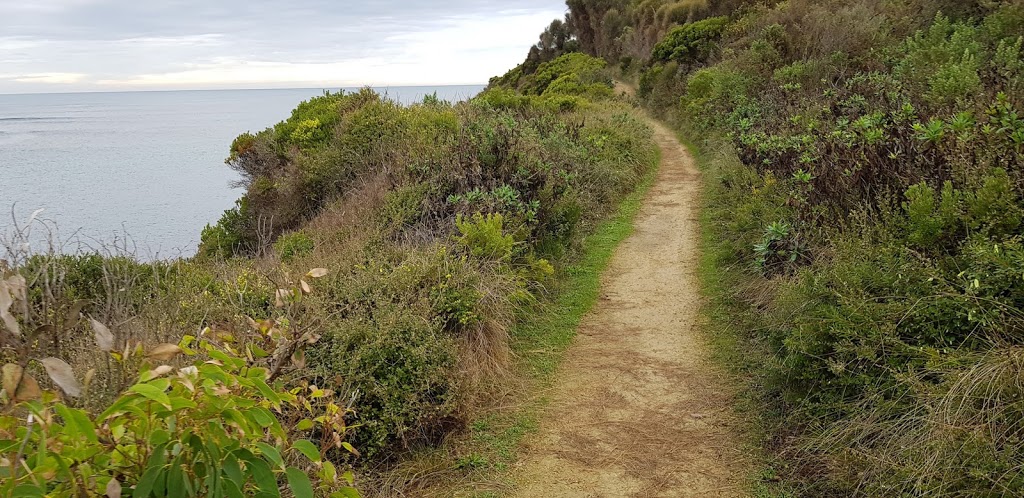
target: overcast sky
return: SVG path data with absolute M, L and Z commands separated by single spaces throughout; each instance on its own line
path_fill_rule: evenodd
M 501 74 L 523 60 L 528 49 L 551 19 L 564 16 L 564 0 L 522 0 L 514 2 L 485 0 L 352 1 L 345 0 L 0 0 L 0 93 L 226 88 L 251 88 L 428 85 L 485 83 L 490 76 Z

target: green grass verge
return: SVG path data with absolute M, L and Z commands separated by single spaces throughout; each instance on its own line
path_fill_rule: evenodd
M 793 496 L 778 478 L 777 467 L 786 464 L 769 452 L 771 434 L 776 432 L 775 427 L 782 419 L 765 397 L 763 366 L 770 356 L 763 346 L 755 339 L 760 323 L 747 304 L 736 298 L 736 289 L 743 284 L 744 275 L 741 270 L 724 264 L 728 249 L 723 247 L 717 227 L 717 220 L 721 213 L 717 208 L 724 202 L 716 193 L 715 188 L 705 188 L 702 194 L 700 218 L 700 254 L 697 272 L 703 301 L 701 309 L 701 326 L 711 347 L 712 360 L 731 375 L 739 390 L 734 411 L 742 423 L 747 453 L 755 458 L 748 480 L 751 495 L 760 498 L 788 498 Z M 726 151 L 712 139 L 701 143 L 690 139 L 696 134 L 683 127 L 673 126 L 678 138 L 690 151 L 704 177 L 705 185 L 711 185 L 715 180 Z
M 482 497 L 501 496 L 499 491 L 511 485 L 513 477 L 508 470 L 516 462 L 522 438 L 538 429 L 542 410 L 549 400 L 535 395 L 551 386 L 566 351 L 572 343 L 582 319 L 599 298 L 601 277 L 618 245 L 633 232 L 635 218 L 647 193 L 654 182 L 657 172 L 655 167 L 644 179 L 637 189 L 621 203 L 616 213 L 599 225 L 593 234 L 585 239 L 580 258 L 561 272 L 552 287 L 552 300 L 538 307 L 535 313 L 519 323 L 512 332 L 514 339 L 513 347 L 519 364 L 519 373 L 525 379 L 527 388 L 515 407 L 480 418 L 471 425 L 471 434 L 460 450 L 456 466 L 474 470 L 468 480 L 475 488 L 460 495 Z M 490 490 L 480 490 L 479 487 L 494 487 Z

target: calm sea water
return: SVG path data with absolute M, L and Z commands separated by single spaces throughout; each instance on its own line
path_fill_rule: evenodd
M 232 140 L 242 132 L 261 130 L 286 118 L 299 102 L 323 93 L 318 89 L 293 89 L 285 90 L 246 90 L 0 95 L 0 237 L 10 238 L 15 218 L 22 224 L 38 209 L 44 210 L 37 217 L 59 227 L 59 238 L 94 245 L 128 241 L 141 258 L 159 258 L 194 255 L 202 228 L 220 217 L 242 193 L 229 185 L 237 176 L 223 163 Z M 439 98 L 454 101 L 469 98 L 483 89 L 477 85 L 442 87 L 395 87 L 378 91 L 406 104 L 436 92 Z M 33 235 L 39 245 L 40 229 Z

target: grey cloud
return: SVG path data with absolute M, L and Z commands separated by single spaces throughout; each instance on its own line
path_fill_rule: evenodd
M 38 0 L 20 3 L 0 0 L 0 91 L 30 91 L 26 82 L 12 82 L 15 75 L 82 74 L 87 81 L 128 79 L 136 75 L 165 73 L 226 61 L 253 61 L 310 64 L 327 64 L 362 59 L 400 57 L 409 47 L 399 43 L 410 34 L 429 33 L 450 27 L 466 20 L 494 21 L 509 16 L 543 13 L 558 14 L 564 10 L 563 0 L 528 0 L 513 3 L 495 0 L 355 1 L 300 0 L 287 2 L 265 0 L 227 1 L 174 0 L 159 2 L 143 0 Z M 544 25 L 538 25 L 529 33 L 523 33 L 523 40 L 533 40 Z M 479 41 L 466 39 L 468 49 Z M 528 42 L 520 41 L 524 55 Z

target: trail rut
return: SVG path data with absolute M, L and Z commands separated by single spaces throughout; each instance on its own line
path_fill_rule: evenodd
M 699 293 L 697 281 L 700 177 L 692 157 L 666 126 L 651 120 L 663 161 L 655 182 L 636 219 L 635 232 L 619 246 L 604 277 L 601 298 L 581 324 L 576 341 L 568 351 L 553 388 L 550 405 L 541 418 L 540 432 L 530 442 L 515 474 L 517 485 L 513 497 L 688 497 L 743 496 L 744 460 L 731 410 L 732 400 L 727 380 L 708 359 L 708 348 L 698 328 Z

